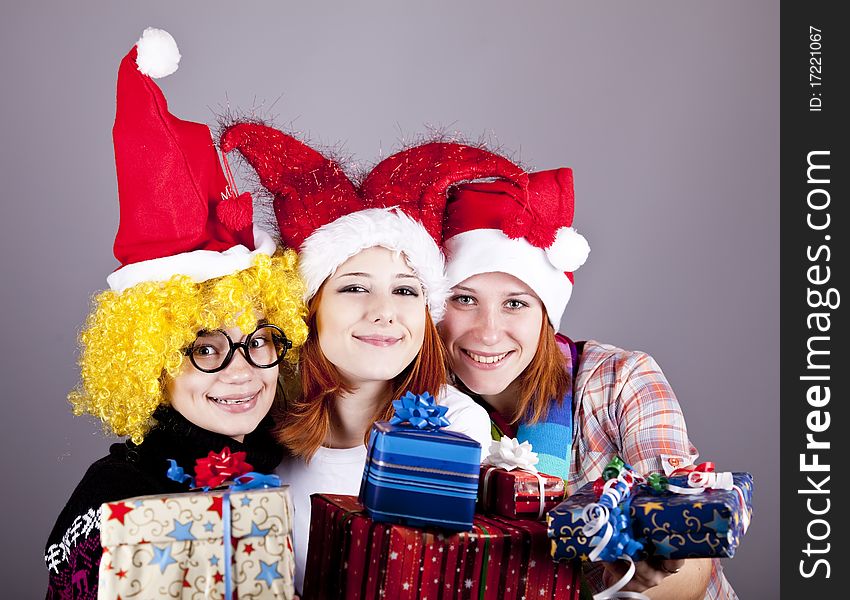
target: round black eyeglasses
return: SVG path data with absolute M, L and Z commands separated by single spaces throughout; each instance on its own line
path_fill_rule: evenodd
M 263 324 L 245 338 L 245 342 L 234 342 L 225 331 L 219 330 L 201 331 L 197 338 L 184 352 L 196 369 L 206 373 L 214 373 L 225 369 L 231 362 L 237 349 L 240 348 L 248 363 L 256 368 L 270 368 L 280 363 L 292 345 L 282 330 L 274 324 Z

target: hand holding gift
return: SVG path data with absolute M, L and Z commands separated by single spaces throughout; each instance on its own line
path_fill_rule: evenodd
M 752 477 L 747 473 L 715 473 L 712 463 L 703 463 L 686 474 L 666 476 L 654 475 L 643 477 L 617 457 L 606 468 L 602 478 L 585 486 L 548 514 L 549 534 L 553 539 L 553 558 L 558 559 L 572 559 L 614 561 L 620 559 L 631 562 L 651 559 L 666 573 L 675 572 L 679 565 L 675 561 L 687 558 L 732 557 L 740 538 L 746 530 L 751 515 Z M 634 574 L 636 568 L 630 563 L 628 570 L 617 584 L 621 589 Z

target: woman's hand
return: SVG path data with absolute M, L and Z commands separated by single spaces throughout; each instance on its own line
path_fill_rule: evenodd
M 646 592 L 649 597 L 655 600 L 669 599 L 674 600 L 703 599 L 711 575 L 712 567 L 710 559 L 697 559 L 681 560 L 654 558 L 650 560 L 635 562 L 635 574 L 629 583 L 621 589 L 625 591 Z M 629 570 L 629 563 L 625 561 L 618 561 L 611 563 L 603 563 L 604 568 L 603 579 L 605 586 L 609 587 L 618 581 Z
M 628 591 L 642 592 L 658 585 L 668 577 L 677 573 L 685 564 L 684 560 L 653 559 L 653 560 L 635 562 L 635 572 L 633 578 L 621 589 Z M 612 563 L 604 563 L 605 571 L 603 575 L 603 581 L 608 588 L 624 576 L 628 570 L 630 565 L 627 561 L 620 560 Z

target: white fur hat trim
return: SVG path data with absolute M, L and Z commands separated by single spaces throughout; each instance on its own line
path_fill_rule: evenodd
M 242 245 L 236 245 L 222 252 L 198 250 L 150 260 L 129 264 L 115 271 L 107 277 L 107 283 L 112 291 L 121 292 L 142 282 L 164 282 L 176 275 L 187 276 L 198 283 L 211 279 L 236 273 L 252 266 L 255 257 L 260 254 L 272 256 L 277 248 L 273 238 L 266 232 L 254 227 L 253 233 L 256 250 L 252 251 Z
M 436 322 L 442 318 L 449 291 L 444 274 L 444 258 L 435 241 L 422 224 L 395 208 L 371 208 L 348 214 L 315 230 L 302 244 L 299 254 L 299 270 L 306 286 L 305 299 L 309 300 L 316 294 L 323 283 L 344 262 L 362 250 L 376 246 L 384 247 L 402 253 L 424 287 L 431 317 Z

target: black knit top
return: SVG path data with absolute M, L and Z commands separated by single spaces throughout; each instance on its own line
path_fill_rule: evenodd
M 227 446 L 232 452 L 244 451 L 253 470 L 262 473 L 271 473 L 282 459 L 282 449 L 270 435 L 271 419 L 267 419 L 241 443 L 227 436 L 211 432 L 194 425 L 170 407 L 160 407 L 153 416 L 157 423 L 138 446 L 129 441 L 111 445 L 109 454 L 91 465 L 62 510 L 47 541 L 45 559 L 49 572 L 48 599 L 95 599 L 101 553 L 98 509 L 104 502 L 113 502 L 135 496 L 186 492 L 189 484 L 175 482 L 167 478 L 168 459 L 173 459 L 190 474 L 197 459 L 205 457 L 212 451 L 217 453 Z

